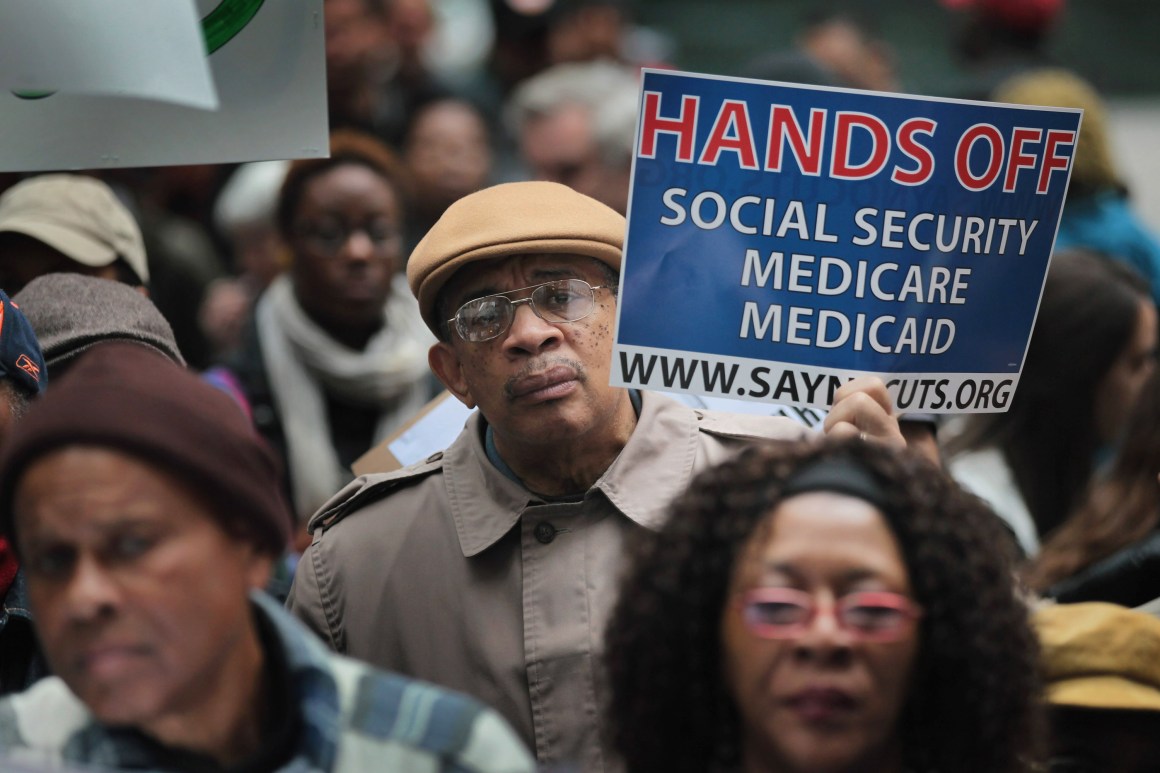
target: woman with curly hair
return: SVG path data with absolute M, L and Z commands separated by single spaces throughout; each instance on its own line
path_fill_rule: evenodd
M 672 508 L 666 527 L 640 541 L 606 634 L 610 690 L 608 732 L 631 773 L 715 771 L 929 773 L 1011 773 L 1030 769 L 1040 753 L 1042 728 L 1036 643 L 1024 604 L 1015 593 L 1011 542 L 994 514 L 927 461 L 854 440 L 827 440 L 818 443 L 760 445 L 701 475 Z

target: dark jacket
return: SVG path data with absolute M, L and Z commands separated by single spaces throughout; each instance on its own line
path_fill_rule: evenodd
M 27 585 L 23 570 L 18 572 L 4 599 L 0 615 L 0 694 L 20 692 L 50 673 L 34 633 L 27 595 Z
M 1098 601 L 1114 603 L 1130 607 L 1139 606 L 1160 597 L 1160 531 L 1146 538 L 1126 547 L 1048 588 L 1044 595 L 1063 603 Z

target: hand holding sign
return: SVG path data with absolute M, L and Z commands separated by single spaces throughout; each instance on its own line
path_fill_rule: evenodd
M 907 446 L 897 420 L 892 414 L 891 398 L 885 384 L 879 378 L 872 376 L 860 376 L 847 383 L 835 392 L 833 404 L 825 420 L 823 427 L 826 434 L 835 437 L 860 437 L 864 440 L 876 442 L 901 449 Z

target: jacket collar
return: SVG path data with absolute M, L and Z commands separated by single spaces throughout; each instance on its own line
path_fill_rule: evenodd
M 669 501 L 686 488 L 692 473 L 697 447 L 697 416 L 691 409 L 658 394 L 645 392 L 637 425 L 623 450 L 585 496 L 586 501 L 597 496 L 605 497 L 618 511 L 641 526 L 656 530 L 663 521 Z M 544 504 L 543 500 L 497 470 L 487 458 L 483 440 L 483 418 L 477 413 L 470 417 L 464 430 L 443 456 L 444 482 L 463 554 L 468 557 L 481 553 L 500 539 L 514 526 L 529 507 Z

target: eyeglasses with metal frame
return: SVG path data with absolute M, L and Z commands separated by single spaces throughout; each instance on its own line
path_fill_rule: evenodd
M 590 315 L 595 308 L 594 292 L 611 286 L 592 286 L 583 280 L 572 278 L 552 281 L 474 299 L 463 304 L 448 322 L 464 341 L 479 343 L 493 339 L 506 332 L 514 321 L 516 306 L 527 302 L 538 317 L 550 323 L 569 323 L 579 321 Z M 526 297 L 513 300 L 507 296 L 530 291 Z

